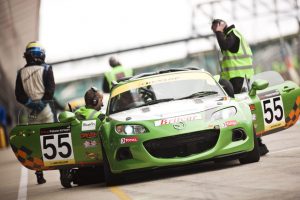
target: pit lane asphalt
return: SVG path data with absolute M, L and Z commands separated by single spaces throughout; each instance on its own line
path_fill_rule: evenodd
M 195 199 L 212 200 L 219 199 L 226 200 L 261 199 L 266 200 L 270 199 L 275 200 L 291 200 L 300 199 L 300 123 L 287 130 L 263 137 L 263 142 L 268 146 L 270 153 L 261 158 L 260 162 L 246 165 L 240 165 L 237 161 L 233 161 L 224 163 L 216 163 L 210 162 L 183 168 L 177 168 L 169 170 L 164 170 L 140 174 L 139 177 L 114 187 L 105 187 L 103 183 L 81 186 L 76 186 L 70 189 L 64 189 L 60 184 L 58 171 L 45 171 L 45 177 L 48 183 L 41 185 L 37 185 L 34 172 L 30 170 L 23 170 L 10 148 L 0 150 L 0 200 L 9 200 L 25 199 L 34 200 L 58 200 L 62 199 L 67 200 L 91 200 L 95 199 L 110 200 L 119 200 L 138 199 L 146 200 L 161 199 L 165 200 L 172 199 L 184 199 L 188 200 Z M 28 181 L 27 186 L 19 188 L 21 178 L 25 184 L 26 184 L 26 175 L 24 180 L 24 174 L 28 173 Z M 23 172 L 23 178 L 20 177 Z

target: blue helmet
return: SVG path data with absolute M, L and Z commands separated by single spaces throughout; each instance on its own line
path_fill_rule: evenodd
M 35 42 L 30 42 L 26 47 L 26 49 L 24 55 L 25 60 L 26 58 L 27 63 L 34 64 L 40 64 L 44 63 L 45 59 L 45 51 L 44 49 L 39 42 L 33 41 Z

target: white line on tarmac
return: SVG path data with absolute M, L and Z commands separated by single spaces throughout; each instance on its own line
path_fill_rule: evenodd
M 271 154 L 282 153 L 283 152 L 296 150 L 300 150 L 300 147 L 295 147 L 293 148 L 285 149 L 272 152 L 268 153 Z
M 27 192 L 28 176 L 28 169 L 22 166 L 21 169 L 21 174 L 19 188 L 18 195 L 18 199 L 16 200 L 26 200 L 27 198 Z

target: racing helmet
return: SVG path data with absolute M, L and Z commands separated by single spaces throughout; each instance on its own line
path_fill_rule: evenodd
M 45 59 L 45 51 L 41 44 L 39 42 L 35 41 L 31 42 L 29 42 L 26 47 L 24 54 L 24 58 L 26 59 L 27 63 L 34 64 L 40 64 L 44 63 Z

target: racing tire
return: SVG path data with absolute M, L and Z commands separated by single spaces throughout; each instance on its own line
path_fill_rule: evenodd
M 117 176 L 111 172 L 109 163 L 104 149 L 103 145 L 102 145 L 103 167 L 104 175 L 106 186 L 111 186 L 116 185 L 118 180 L 117 181 Z
M 72 186 L 73 177 L 72 173 L 70 169 L 60 169 L 60 177 L 61 185 L 65 188 L 71 188 Z
M 79 186 L 84 185 L 94 184 L 104 182 L 104 180 L 103 167 L 97 166 L 93 167 L 86 167 L 78 168 L 75 174 L 75 177 L 73 183 L 79 185 Z
M 255 131 L 253 129 L 254 139 L 254 146 L 253 150 L 245 154 L 244 157 L 240 158 L 239 161 L 241 164 L 245 164 L 257 162 L 260 160 L 260 155 L 259 146 Z

